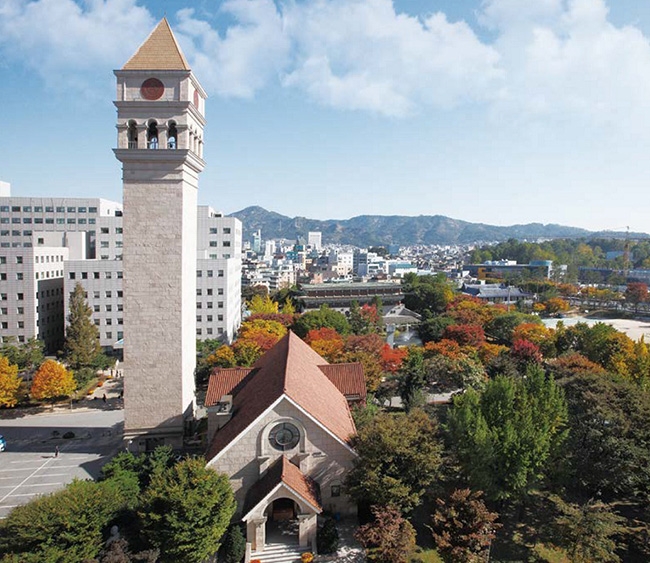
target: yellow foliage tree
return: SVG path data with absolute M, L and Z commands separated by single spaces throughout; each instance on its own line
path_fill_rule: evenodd
M 221 367 L 225 368 L 234 367 L 236 364 L 235 354 L 230 346 L 224 345 L 219 348 L 206 358 L 206 364 L 210 367 Z
M 14 407 L 18 401 L 18 393 L 23 379 L 18 375 L 18 366 L 9 362 L 8 358 L 0 355 L 0 407 Z
M 35 373 L 30 391 L 32 397 L 37 400 L 52 399 L 59 397 L 66 397 L 72 394 L 76 388 L 76 384 L 72 372 L 68 370 L 59 362 L 52 360 L 46 360 Z
M 248 308 L 251 314 L 274 314 L 278 313 L 278 303 L 272 300 L 269 295 L 263 296 L 256 294 L 251 299 L 248 305 Z

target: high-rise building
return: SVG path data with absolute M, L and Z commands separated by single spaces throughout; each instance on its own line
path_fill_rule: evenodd
M 322 232 L 318 231 L 319 232 L 308 232 L 308 244 L 313 250 L 320 251 L 322 248 Z
M 196 357 L 197 205 L 198 177 L 203 168 L 203 132 L 206 93 L 194 76 L 165 18 L 164 18 L 121 70 L 114 71 L 117 78 L 118 146 L 114 153 L 123 166 L 124 240 L 124 330 L 127 335 L 124 342 L 125 382 L 125 439 L 133 441 L 132 449 L 143 450 L 165 443 L 180 448 L 186 424 L 193 419 L 195 407 L 194 373 Z

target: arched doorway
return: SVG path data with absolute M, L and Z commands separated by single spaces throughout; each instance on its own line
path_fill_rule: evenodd
M 298 516 L 300 509 L 297 503 L 293 500 L 289 498 L 283 497 L 274 500 L 267 508 L 265 512 L 266 520 L 266 544 L 299 544 L 299 527 Z

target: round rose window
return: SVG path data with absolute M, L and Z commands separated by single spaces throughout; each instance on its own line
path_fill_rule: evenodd
M 272 429 L 269 435 L 269 441 L 272 447 L 278 450 L 283 451 L 291 450 L 297 446 L 300 438 L 300 432 L 292 423 L 280 423 Z

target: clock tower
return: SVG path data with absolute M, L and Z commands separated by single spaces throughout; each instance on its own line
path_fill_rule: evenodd
M 203 170 L 203 131 L 206 93 L 192 73 L 165 17 L 121 70 L 117 70 L 117 148 L 114 152 L 123 169 L 124 373 L 125 438 L 133 451 L 150 449 L 162 443 L 181 448 L 185 428 L 193 418 L 195 406 L 196 316 L 197 194 L 199 173 Z

